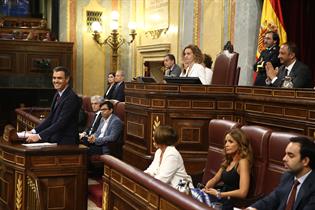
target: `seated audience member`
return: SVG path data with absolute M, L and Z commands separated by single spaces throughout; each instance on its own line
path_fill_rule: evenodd
M 117 144 L 121 143 L 122 139 L 123 125 L 122 121 L 114 114 L 113 113 L 113 104 L 109 101 L 105 101 L 100 105 L 100 109 L 102 117 L 100 124 L 98 128 L 94 134 L 90 135 L 87 139 L 83 141 L 83 144 L 89 147 L 88 151 L 88 155 L 94 155 L 111 154 L 109 144 Z
M 257 73 L 256 78 L 254 84 L 256 86 L 265 86 L 266 84 L 265 82 L 267 77 L 266 73 L 265 66 L 267 62 L 271 62 L 272 64 L 275 68 L 280 66 L 280 61 L 278 57 L 279 53 L 279 40 L 280 42 L 279 36 L 276 32 L 270 31 L 269 31 L 265 34 L 263 42 L 265 49 L 261 52 L 259 57 L 256 63 L 254 64 L 253 69 Z
M 113 91 L 113 94 L 112 99 L 114 99 L 123 102 L 125 101 L 125 97 L 124 88 L 125 90 L 124 79 L 125 75 L 123 71 L 121 70 L 117 70 L 115 74 L 115 87 Z
M 225 157 L 220 169 L 217 172 L 213 178 L 208 181 L 206 185 L 202 190 L 197 188 L 191 190 L 191 192 L 193 197 L 202 202 L 210 206 L 215 202 L 219 202 L 223 204 L 223 209 L 233 209 L 233 198 L 246 198 L 249 188 L 250 184 L 251 168 L 253 157 L 251 146 L 244 133 L 239 129 L 233 129 L 226 134 L 225 139 L 224 151 Z
M 106 91 L 104 95 L 105 100 L 106 99 L 110 99 L 109 100 L 113 98 L 113 94 L 115 87 L 115 72 L 110 72 L 107 77 L 107 82 L 108 82 L 107 84 L 108 86 Z
M 27 36 L 25 40 L 37 40 L 37 36 L 34 32 L 30 31 Z
M 151 164 L 144 172 L 154 177 L 159 180 L 168 184 L 175 188 L 181 180 L 186 179 L 192 183 L 191 178 L 186 172 L 184 165 L 183 160 L 178 150 L 174 146 L 178 139 L 177 133 L 172 127 L 168 126 L 160 126 L 155 130 L 154 137 L 154 146 L 158 149 L 155 153 L 153 161 Z
M 301 62 L 297 60 L 296 56 L 297 54 L 297 45 L 291 42 L 288 42 L 281 45 L 279 53 L 279 58 L 282 65 L 279 69 L 273 67 L 272 63 L 268 62 L 265 67 L 267 75 L 266 84 L 273 87 L 297 88 L 313 88 L 313 82 L 312 73 L 308 67 Z
M 43 41 L 58 41 L 54 35 L 53 33 L 49 32 L 48 31 L 45 35 L 45 39 L 44 37 Z
M 82 142 L 84 138 L 86 138 L 91 135 L 95 133 L 95 132 L 98 128 L 100 124 L 101 118 L 102 120 L 102 115 L 100 109 L 101 109 L 101 105 L 104 101 L 104 99 L 102 96 L 96 95 L 91 97 L 91 103 L 92 109 L 95 114 L 95 116 L 91 126 L 85 129 L 83 132 L 78 135 L 80 135 L 80 139 Z
M 258 201 L 251 206 L 246 209 L 251 210 L 270 210 L 274 209 L 293 210 L 311 210 L 315 209 L 315 162 L 315 144 L 308 139 L 304 137 L 295 137 L 290 139 L 290 142 L 287 146 L 285 150 L 285 155 L 283 159 L 284 164 L 288 171 L 282 176 L 280 183 L 276 189 L 267 196 Z
M 203 55 L 200 49 L 195 45 L 189 45 L 185 47 L 183 51 L 183 60 L 185 68 L 180 75 L 180 77 L 198 77 L 200 80 L 202 84 L 206 84 L 206 76 L 205 69 L 201 64 L 203 61 Z
M 210 85 L 212 80 L 213 70 L 211 69 L 213 61 L 212 60 L 211 56 L 207 54 L 204 54 L 204 59 L 203 63 L 205 68 L 206 80 L 206 84 L 209 85 Z
M 166 69 L 165 72 L 164 76 L 171 77 L 179 77 L 180 73 L 181 75 L 181 70 L 179 66 L 176 63 L 176 62 L 175 58 L 173 54 L 167 54 L 164 58 L 164 65 Z

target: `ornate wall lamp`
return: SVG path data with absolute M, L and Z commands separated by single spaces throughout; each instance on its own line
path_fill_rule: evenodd
M 93 39 L 101 46 L 102 46 L 106 44 L 110 46 L 112 50 L 112 70 L 115 71 L 117 70 L 117 66 L 118 50 L 121 45 L 125 43 L 131 44 L 134 40 L 136 35 L 137 35 L 136 30 L 136 24 L 131 22 L 128 25 L 128 26 L 130 30 L 129 36 L 130 35 L 132 40 L 128 41 L 119 34 L 118 29 L 119 25 L 118 22 L 119 14 L 117 11 L 113 11 L 112 14 L 112 21 L 110 25 L 112 30 L 109 36 L 103 41 L 101 41 L 101 37 L 100 33 L 102 32 L 102 27 L 100 23 L 101 22 L 94 22 L 92 23 Z

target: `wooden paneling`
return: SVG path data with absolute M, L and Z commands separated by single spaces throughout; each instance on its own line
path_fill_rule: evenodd
M 5 73 L 6 79 L 15 77 L 15 80 L 12 79 L 12 84 L 8 84 L 2 79 L 0 79 L 0 88 L 7 87 L 20 87 L 27 88 L 38 87 L 37 83 L 41 83 L 41 88 L 51 88 L 51 80 L 50 76 L 52 67 L 53 68 L 61 65 L 66 67 L 72 72 L 72 63 L 73 43 L 59 42 L 22 41 L 16 40 L 0 40 L 0 76 Z
M 127 132 L 124 149 L 124 155 L 123 159 L 127 162 L 141 169 L 145 169 L 151 161 L 155 150 L 153 147 L 152 136 L 156 115 L 160 112 L 159 121 L 159 125 L 170 125 L 175 128 L 179 136 L 179 140 L 177 147 L 180 151 L 183 157 L 188 173 L 194 173 L 202 170 L 204 166 L 208 148 L 208 124 L 211 119 L 220 119 L 233 120 L 245 124 L 251 124 L 269 127 L 275 130 L 294 132 L 308 135 L 313 137 L 315 130 L 315 97 L 314 90 L 275 89 L 262 87 L 216 86 L 188 85 L 149 84 L 126 83 L 126 112 Z M 146 103 L 139 103 L 144 100 Z
M 0 209 L 6 210 L 19 209 L 26 209 L 27 203 L 27 176 L 32 175 L 38 180 L 39 186 L 40 200 L 47 210 L 87 210 L 87 193 L 86 150 L 86 146 L 68 145 L 56 146 L 52 147 L 34 148 L 28 148 L 19 144 L 11 144 L 0 139 L 0 169 Z

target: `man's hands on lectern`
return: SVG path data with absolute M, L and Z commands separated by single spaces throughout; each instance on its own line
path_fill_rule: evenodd
M 37 134 L 30 134 L 26 140 L 26 142 L 31 143 L 36 142 L 40 140 L 40 136 Z

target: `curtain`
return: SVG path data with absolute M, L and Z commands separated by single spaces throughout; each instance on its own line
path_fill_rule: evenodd
M 296 43 L 299 49 L 299 54 L 297 55 L 298 59 L 304 63 L 310 68 L 313 73 L 313 78 L 315 82 L 315 65 L 314 58 L 311 57 L 315 54 L 312 53 L 315 48 L 315 29 L 314 25 L 315 21 L 315 0 L 281 0 L 284 23 L 286 29 L 287 35 L 287 40 L 292 41 Z

